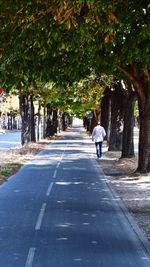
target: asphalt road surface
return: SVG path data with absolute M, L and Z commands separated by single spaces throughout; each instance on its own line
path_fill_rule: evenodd
M 74 127 L 68 131 L 60 139 L 53 142 L 44 150 L 37 155 L 34 159 L 30 161 L 16 174 L 0 187 L 0 267 L 150 267 L 150 258 L 148 252 L 148 246 L 144 237 L 140 231 L 135 230 L 136 226 L 130 222 L 121 202 L 106 183 L 106 179 L 95 158 L 95 149 L 94 145 L 81 127 Z
M 0 135 L 0 150 L 6 150 L 6 151 L 19 145 L 21 145 L 21 132 L 19 131 L 15 131 L 17 132 L 12 132 L 1 134 Z

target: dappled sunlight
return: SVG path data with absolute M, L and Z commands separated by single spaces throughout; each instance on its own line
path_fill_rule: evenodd
M 57 182 L 54 184 L 59 185 L 80 185 L 85 183 L 83 182 Z
M 19 189 L 22 187 L 14 187 L 14 191 L 17 203 L 25 196 L 28 204 L 21 206 L 19 211 L 23 209 L 29 213 L 31 209 L 39 215 L 44 210 L 39 229 L 34 232 L 31 244 L 35 244 L 36 252 L 33 265 L 38 266 L 37 259 L 44 251 L 45 259 L 49 254 L 51 262 L 48 262 L 53 266 L 105 266 L 104 261 L 110 262 L 109 267 L 112 263 L 112 257 L 117 259 L 120 257 L 120 266 L 124 266 L 125 259 L 130 256 L 134 258 L 139 251 L 137 248 L 137 237 L 133 238 L 134 234 L 124 213 L 120 204 L 120 198 L 112 192 L 107 178 L 104 174 L 102 170 L 99 162 L 106 164 L 110 161 L 115 161 L 117 157 L 114 152 L 111 159 L 106 153 L 107 149 L 106 143 L 103 148 L 104 154 L 101 162 L 96 160 L 95 146 L 89 137 L 82 139 L 83 130 L 78 134 L 75 127 L 63 135 L 60 140 L 55 140 L 51 143 L 24 166 L 24 177 L 20 175 L 16 180 L 25 187 L 25 191 Z M 138 200 L 144 202 L 146 207 L 145 212 L 148 211 L 150 196 L 146 198 L 142 194 L 139 200 L 135 193 L 141 189 L 150 189 L 150 185 L 148 177 L 136 180 L 124 175 L 124 176 L 113 182 L 120 192 L 125 185 L 128 190 L 132 190 L 132 196 L 125 195 L 125 200 L 131 203 Z M 144 264 L 148 257 L 139 254 Z M 36 218 L 31 217 L 33 229 L 35 225 Z M 67 255 L 67 262 L 59 262 L 65 259 L 64 255 Z M 28 232 L 23 229 L 23 234 Z M 135 205 L 136 212 L 139 212 Z M 27 216 L 22 219 L 26 220 Z M 45 208 L 43 209 L 43 203 Z
M 72 260 L 79 262 L 83 261 L 83 259 L 81 258 L 75 258 Z
M 68 222 L 67 222 L 63 224 L 59 224 L 55 226 L 58 227 L 64 227 L 62 228 L 66 227 L 64 228 L 70 227 L 76 225 Z
M 26 163 L 26 165 L 37 165 L 42 166 L 40 165 L 45 165 L 49 164 L 49 166 L 52 166 L 62 159 L 62 162 L 67 164 L 68 165 L 67 167 L 63 167 L 64 170 L 68 168 L 68 169 L 70 168 L 68 164 L 69 163 L 76 162 L 80 157 L 81 161 L 83 159 L 89 158 L 90 150 L 83 146 L 72 147 L 66 146 L 59 147 L 55 147 L 53 148 L 52 146 L 45 149 L 42 152 L 35 156 L 35 158 L 29 162 Z M 75 166 L 72 168 L 81 170 L 86 170 L 86 167 L 81 167 Z M 87 155 L 86 157 L 84 156 Z
M 150 190 L 150 180 L 149 175 L 143 175 L 142 177 L 142 174 L 139 178 L 132 176 L 128 177 L 130 176 L 126 176 L 124 177 L 119 179 L 119 181 L 113 181 L 113 183 L 117 185 L 118 183 L 118 186 L 127 186 L 129 189 L 131 185 L 133 187 L 130 189 L 137 190 L 141 190 L 145 189 L 146 190 Z
M 58 241 L 64 241 L 69 239 L 65 237 L 61 237 L 59 238 L 55 239 Z
M 132 237 L 122 229 L 117 231 L 118 235 L 116 235 L 116 229 L 118 229 L 119 221 L 115 214 L 113 223 L 110 219 L 112 215 L 108 209 L 107 214 L 96 213 L 86 212 L 80 212 L 80 205 L 78 205 L 78 213 L 76 213 L 73 206 L 69 211 L 69 215 L 65 216 L 63 221 L 60 215 L 60 223 L 55 223 L 55 220 L 50 223 L 50 229 L 54 234 L 55 238 L 53 238 L 53 249 L 57 249 L 61 253 L 60 258 L 65 252 L 69 257 L 69 262 L 71 267 L 73 262 L 77 262 L 81 263 L 86 266 L 101 266 L 101 259 L 102 255 L 106 259 L 111 261 L 112 257 L 116 258 L 120 257 L 123 263 L 128 255 L 136 256 L 137 251 L 135 249 L 132 243 Z M 148 256 L 144 255 L 140 255 L 143 263 L 148 260 Z M 106 216 L 104 225 L 102 218 Z M 99 225 L 95 224 L 98 219 Z M 96 220 L 95 216 L 99 216 Z M 58 209 L 57 214 L 60 214 Z M 47 239 L 49 235 L 49 231 L 47 237 Z M 48 253 L 48 248 L 45 247 L 47 250 Z M 50 256 L 53 258 L 53 255 Z
M 148 205 L 150 202 L 150 197 L 143 197 L 145 196 L 141 197 L 137 197 L 137 198 L 133 196 L 134 197 L 129 198 L 128 196 L 127 200 L 125 197 L 124 200 L 132 201 L 136 202 L 137 201 L 142 201 L 140 202 L 144 201 L 146 206 L 146 202 Z M 149 207 L 150 209 L 150 206 Z
M 71 139 L 64 138 L 64 139 L 55 140 L 53 143 L 54 145 L 63 144 L 68 144 L 68 147 L 71 143 L 73 146 L 79 145 L 80 146 L 82 144 L 90 144 L 93 142 L 88 139 L 79 139 L 77 135 L 76 139 L 75 136 L 73 139 L 71 136 Z

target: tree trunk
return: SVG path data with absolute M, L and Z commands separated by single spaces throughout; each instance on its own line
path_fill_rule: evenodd
M 115 86 L 115 90 L 111 92 L 111 118 L 110 133 L 109 146 L 108 150 L 111 151 L 121 151 L 122 149 L 122 142 L 123 124 L 123 118 L 124 114 L 123 109 L 123 100 L 124 96 L 123 95 L 123 91 L 120 83 L 117 83 Z
M 110 92 L 110 88 L 107 87 L 104 92 L 104 95 L 101 102 L 101 124 L 104 128 L 106 132 L 106 138 L 108 142 L 109 139 L 109 134 L 110 118 L 110 97 L 111 93 Z
M 142 88 L 141 85 L 140 88 L 142 91 L 143 95 L 141 96 L 137 90 L 137 92 L 139 108 L 140 131 L 139 134 L 139 149 L 138 166 L 137 171 L 142 173 L 149 172 L 150 172 L 150 78 L 149 76 L 149 80 L 147 76 L 140 78 L 139 76 L 138 79 L 140 85 L 142 84 Z
M 137 96 L 139 108 L 140 131 L 139 136 L 139 149 L 138 162 L 138 166 L 137 171 L 141 173 L 150 172 L 150 74 L 148 70 L 141 70 L 139 65 L 135 63 L 134 63 L 125 69 L 118 67 L 131 81 L 133 84 Z
M 43 115 L 43 137 L 45 140 L 46 136 L 46 105 L 44 102 Z
M 41 103 L 39 99 L 38 106 L 38 115 L 37 128 L 37 140 L 39 141 L 40 137 L 40 133 L 41 119 L 41 113 L 40 115 L 41 109 Z
M 19 99 L 20 109 L 20 113 L 22 121 L 21 139 L 22 146 L 23 145 L 27 143 L 30 142 L 30 135 L 29 126 L 30 122 L 29 105 L 29 96 L 27 95 L 20 95 Z
M 59 109 L 58 111 L 58 132 L 60 133 L 62 129 L 62 113 Z
M 8 119 L 8 127 L 7 125 L 8 130 L 11 130 L 11 114 L 9 113 L 7 113 Z
M 30 128 L 31 138 L 31 142 L 36 142 L 35 129 L 35 121 L 34 114 L 35 116 L 34 111 L 33 96 L 34 95 L 30 95 Z
M 46 137 L 51 136 L 53 136 L 54 132 L 53 127 L 53 111 L 51 107 L 50 108 L 50 104 L 47 104 L 47 108 L 46 123 Z
M 67 127 L 66 122 L 66 117 L 64 113 L 62 115 L 62 130 L 65 131 Z
M 150 113 L 147 117 L 144 113 L 143 116 L 140 116 L 140 127 L 139 144 L 139 149 L 138 166 L 137 171 L 142 173 L 149 172 L 150 172 Z M 150 108 L 150 103 L 149 106 Z
M 90 133 L 92 134 L 93 129 L 97 124 L 98 121 L 100 121 L 100 109 L 98 110 L 93 110 L 92 112 L 93 116 L 91 120 L 90 127 Z
M 134 108 L 136 97 L 135 92 L 133 92 L 131 83 L 127 82 L 126 81 L 126 85 L 127 89 L 125 95 L 125 106 L 124 123 L 123 134 L 122 149 L 122 153 L 121 158 L 130 158 L 135 156 L 134 151 Z
M 53 110 L 53 134 L 57 134 L 58 124 L 58 111 L 57 110 Z

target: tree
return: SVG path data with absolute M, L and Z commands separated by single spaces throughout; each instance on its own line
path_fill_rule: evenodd
M 59 23 L 62 21 L 68 23 L 68 20 L 78 17 L 78 23 L 82 24 L 82 27 L 86 30 L 81 32 L 86 34 L 82 39 L 84 39 L 84 45 L 93 48 L 92 52 L 93 66 L 98 74 L 103 72 L 106 73 L 113 73 L 118 79 L 121 75 L 123 76 L 131 81 L 137 95 L 139 106 L 140 126 L 139 149 L 139 153 L 138 172 L 145 172 L 150 171 L 150 107 L 150 61 L 149 54 L 150 50 L 149 43 L 150 31 L 149 10 L 150 8 L 149 1 L 140 1 L 130 0 L 125 2 L 120 0 L 116 1 L 105 1 L 101 0 L 97 1 L 92 0 L 86 1 L 75 1 L 71 6 L 71 1 L 67 1 L 69 8 L 72 7 L 72 10 L 70 11 L 69 18 L 65 16 L 66 12 L 66 7 L 62 8 L 63 5 L 61 0 L 59 7 L 56 11 L 59 16 Z M 86 44 L 87 37 L 87 27 L 91 34 L 91 38 L 88 38 L 88 42 Z M 80 10 L 79 4 L 83 5 Z
M 125 107 L 124 114 L 124 118 L 123 133 L 122 152 L 121 157 L 124 158 L 130 158 L 134 156 L 135 156 L 134 151 L 134 125 L 135 123 L 134 112 L 136 97 L 135 93 L 132 88 L 132 84 L 128 81 L 124 82 L 125 87 L 124 97 L 124 109 Z
M 123 150 L 122 149 L 122 142 L 123 128 L 124 110 L 124 92 L 119 82 L 114 83 L 114 87 L 111 91 L 110 97 L 111 99 L 111 117 L 110 130 L 109 149 L 111 151 Z
M 136 92 L 139 106 L 140 126 L 139 156 L 138 171 L 143 172 L 150 171 L 150 104 L 149 39 L 150 32 L 149 27 L 149 8 L 148 0 L 142 1 L 131 0 L 127 1 L 120 0 L 112 1 L 97 0 L 53 1 L 42 1 L 13 1 L 10 6 L 4 2 L 2 6 L 1 15 L 3 19 L 3 24 L 1 37 L 2 41 L 2 46 L 1 69 L 4 79 L 9 80 L 9 84 L 12 80 L 25 79 L 24 75 L 33 80 L 39 79 L 47 81 L 51 80 L 70 83 L 78 81 L 90 73 L 93 68 L 98 76 L 103 73 L 108 74 L 113 74 L 118 79 L 129 79 L 132 83 Z M 6 47 L 3 43 L 8 40 Z M 14 35 L 9 33 L 13 31 Z

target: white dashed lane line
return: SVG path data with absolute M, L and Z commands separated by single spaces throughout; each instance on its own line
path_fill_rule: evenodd
M 57 170 L 55 170 L 53 175 L 53 179 L 55 179 L 57 175 Z
M 33 262 L 36 249 L 37 248 L 32 247 L 34 248 L 30 248 L 29 251 L 26 262 L 25 267 L 32 267 L 33 266 Z
M 45 211 L 47 203 L 43 203 L 41 209 L 36 223 L 35 230 L 40 230 L 41 226 Z
M 38 218 L 36 222 L 35 228 L 36 232 L 38 230 L 40 230 L 43 219 L 45 212 L 47 204 L 45 201 L 42 205 L 41 209 L 40 210 Z M 26 264 L 25 262 L 25 267 L 31 267 L 33 266 L 33 262 L 36 249 L 35 247 L 31 247 L 29 250 L 27 257 Z M 63 158 L 65 151 L 64 149 L 64 151 L 59 162 L 58 162 L 55 170 L 53 175 L 53 179 L 55 179 L 57 175 L 57 171 Z M 46 195 L 47 197 L 50 196 L 51 191 L 54 183 L 52 182 L 51 181 L 47 190 Z
M 50 196 L 51 190 L 53 186 L 53 184 L 55 183 L 51 182 L 47 190 L 46 195 L 46 196 Z

